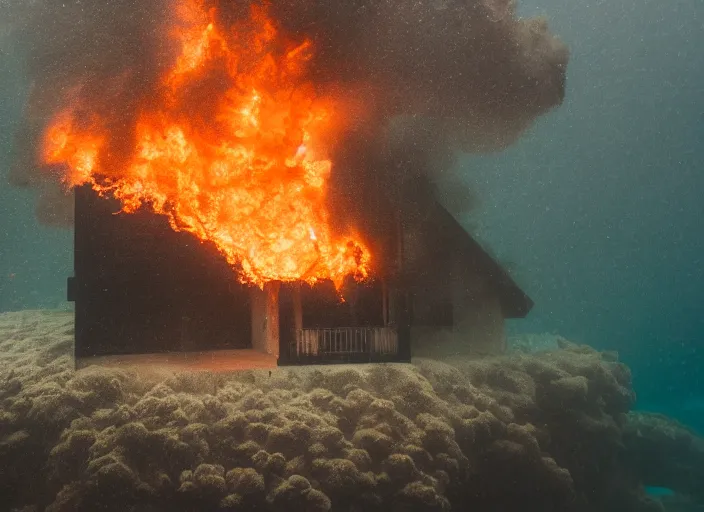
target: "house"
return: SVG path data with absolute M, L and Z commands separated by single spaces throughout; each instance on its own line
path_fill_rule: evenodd
M 150 354 L 159 361 L 186 361 L 192 366 L 216 364 L 229 369 L 317 363 L 407 361 L 414 355 L 456 352 L 466 346 L 479 353 L 502 351 L 504 319 L 525 316 L 533 304 L 503 269 L 479 246 L 444 208 L 434 201 L 418 218 L 395 219 L 391 237 L 395 271 L 363 283 L 346 282 L 339 294 L 330 281 L 311 286 L 304 283 L 268 283 L 262 289 L 241 284 L 215 247 L 186 233 L 173 231 L 165 218 L 146 211 L 118 215 L 118 203 L 98 196 L 86 185 L 75 190 L 75 239 L 74 276 L 68 279 L 68 299 L 75 302 L 75 354 L 78 367 L 105 356 L 118 361 Z
M 506 342 L 504 329 L 505 319 L 524 318 L 532 308 L 533 302 L 520 288 L 506 271 L 474 240 L 448 211 L 438 203 L 434 201 L 417 216 L 408 219 L 409 226 L 404 230 L 404 287 L 410 295 L 411 325 L 410 334 L 412 355 L 417 356 L 429 356 L 438 357 L 465 354 L 485 355 L 503 353 Z

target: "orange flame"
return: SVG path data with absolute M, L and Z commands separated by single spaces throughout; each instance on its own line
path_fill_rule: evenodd
M 303 79 L 312 53 L 311 41 L 288 44 L 262 6 L 251 6 L 249 17 L 225 29 L 219 29 L 215 9 L 206 10 L 198 0 L 178 0 L 177 11 L 180 22 L 170 35 L 179 43 L 180 53 L 140 112 L 131 131 L 134 135 L 132 153 L 118 170 L 101 167 L 110 138 L 109 122 L 87 109 L 68 108 L 56 117 L 45 132 L 41 158 L 47 164 L 62 164 L 66 170 L 62 180 L 70 187 L 88 183 L 102 195 L 110 194 L 122 201 L 123 212 L 132 212 L 145 205 L 168 217 L 172 227 L 214 242 L 230 263 L 240 269 L 240 280 L 260 285 L 271 280 L 287 281 L 331 279 L 339 286 L 348 274 L 360 279 L 368 275 L 369 252 L 355 236 L 337 237 L 332 234 L 325 204 L 326 187 L 332 164 L 324 156 L 320 138 L 333 127 L 335 109 L 317 102 L 314 87 Z M 204 87 L 210 104 L 201 106 Z M 208 88 L 213 82 L 216 99 L 212 98 Z

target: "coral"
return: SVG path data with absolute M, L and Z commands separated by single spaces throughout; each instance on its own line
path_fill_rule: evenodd
M 425 359 L 408 364 L 325 367 L 276 370 L 270 378 L 259 371 L 226 374 L 151 372 L 124 367 L 117 370 L 94 366 L 75 372 L 70 356 L 71 317 L 64 314 L 24 313 L 0 315 L 0 476 L 0 501 L 10 509 L 62 511 L 123 510 L 323 510 L 539 510 L 547 512 L 640 512 L 660 510 L 661 505 L 645 496 L 642 485 L 665 485 L 692 502 L 704 500 L 699 487 L 704 459 L 701 438 L 661 416 L 628 413 L 634 399 L 628 369 L 613 356 L 562 341 L 558 350 L 485 359 L 454 360 L 452 365 Z
M 668 488 L 699 503 L 704 502 L 704 489 L 701 484 L 704 480 L 704 440 L 692 431 L 677 422 L 662 415 L 639 412 L 629 414 L 624 436 L 627 463 L 638 480 L 649 486 Z
M 273 506 L 273 510 L 287 511 L 297 511 L 326 512 L 331 509 L 331 501 L 323 492 L 312 488 L 310 482 L 304 477 L 297 475 L 293 475 L 279 485 L 271 494 L 269 501 Z
M 419 481 L 415 481 L 405 486 L 395 497 L 393 508 L 395 510 L 416 510 L 437 511 L 450 510 L 450 503 L 445 497 L 437 493 L 436 489 Z

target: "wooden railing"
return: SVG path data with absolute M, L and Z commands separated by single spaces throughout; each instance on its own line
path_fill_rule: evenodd
M 392 355 L 398 353 L 398 337 L 395 329 L 388 327 L 345 327 L 341 328 L 308 328 L 296 330 L 296 355 L 301 356 L 308 356 L 374 354 Z

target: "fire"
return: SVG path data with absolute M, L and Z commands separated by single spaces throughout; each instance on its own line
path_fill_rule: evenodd
M 342 238 L 332 233 L 325 201 L 331 162 L 326 157 L 321 139 L 336 123 L 334 103 L 317 101 L 315 87 L 305 80 L 306 66 L 314 50 L 310 41 L 289 42 L 267 15 L 266 5 L 251 5 L 248 17 L 225 28 L 219 25 L 216 9 L 206 9 L 199 0 L 177 0 L 176 11 L 179 21 L 169 35 L 181 50 L 169 70 L 144 100 L 129 131 L 133 140 L 129 152 L 117 169 L 110 167 L 111 120 L 102 118 L 87 105 L 71 105 L 55 117 L 45 132 L 41 158 L 45 164 L 61 164 L 65 171 L 61 178 L 70 187 L 88 183 L 102 195 L 112 195 L 121 201 L 123 211 L 129 213 L 146 206 L 168 218 L 173 229 L 188 231 L 203 240 L 213 241 L 231 264 L 238 268 L 241 281 L 260 285 L 271 280 L 283 281 L 332 279 L 338 286 L 348 274 L 360 279 L 368 275 L 369 252 L 354 234 Z

